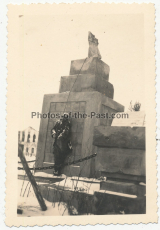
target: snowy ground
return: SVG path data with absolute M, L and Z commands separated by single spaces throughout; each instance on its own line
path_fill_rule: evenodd
M 70 190 L 75 191 L 79 191 L 84 192 L 90 194 L 94 194 L 95 191 L 99 191 L 100 189 L 100 184 L 98 183 L 88 183 L 84 181 L 78 180 L 78 177 L 77 180 L 73 180 L 73 178 L 69 177 L 67 177 L 67 178 L 59 182 L 57 182 L 54 184 L 58 187 L 59 187 L 63 188 L 64 186 Z
M 22 180 L 18 179 L 18 203 L 17 208 L 23 210 L 22 214 L 16 214 L 21 217 L 44 216 L 64 216 L 72 214 L 78 215 L 79 207 L 74 202 L 72 203 L 75 207 L 71 206 L 71 202 L 69 204 L 62 202 L 55 202 L 53 203 L 48 201 L 49 199 L 44 200 L 48 209 L 46 211 L 42 211 L 35 195 L 32 187 L 30 182 L 26 180 Z M 92 178 L 78 177 L 68 177 L 63 174 L 60 177 L 63 179 L 60 181 L 55 183 L 54 177 L 57 179 L 57 176 L 54 176 L 52 174 L 48 174 L 44 172 L 35 172 L 37 173 L 32 172 L 34 176 L 39 177 L 37 184 L 43 184 L 45 190 L 47 186 L 48 191 L 58 190 L 64 191 L 64 190 L 74 191 L 79 192 L 77 193 L 71 192 L 71 194 L 78 194 L 86 196 L 86 195 L 92 197 L 95 191 L 99 191 L 106 194 L 111 195 L 115 195 L 121 197 L 126 197 L 135 199 L 138 196 L 134 195 L 121 193 L 112 191 L 104 190 L 100 190 L 100 180 Z M 18 170 L 18 175 L 25 175 L 25 170 Z M 26 161 L 31 161 L 35 160 L 35 157 L 26 157 Z M 33 168 L 36 162 L 28 163 L 29 167 Z M 89 215 L 88 210 L 84 209 L 83 215 Z M 23 167 L 18 157 L 18 167 Z M 86 204 L 87 208 L 93 203 L 89 199 L 89 203 Z M 145 186 L 142 182 L 138 184 Z M 115 213 L 113 214 L 119 214 L 119 210 Z M 59 201 L 59 197 L 58 198 L 54 200 Z M 107 180 L 107 177 L 102 179 Z M 79 201 L 79 196 L 76 202 Z M 69 200 L 63 199 L 67 202 Z M 90 210 L 89 212 L 95 213 Z M 18 178 L 24 178 L 22 176 Z M 44 179 L 48 178 L 49 180 Z M 68 191 L 66 191 L 66 195 Z M 50 179 L 53 178 L 53 180 Z M 108 211 L 105 212 L 108 213 Z
M 35 195 L 32 187 L 30 182 L 25 180 L 20 180 L 19 178 L 18 183 L 18 204 L 17 208 L 22 210 L 24 212 L 21 214 L 16 214 L 21 217 L 44 216 L 63 216 L 61 215 L 67 216 L 71 214 L 70 210 L 72 210 L 72 215 L 78 215 L 78 213 L 74 206 L 69 206 L 69 211 L 67 204 L 63 202 L 53 202 L 55 203 L 49 202 L 50 201 L 44 199 L 45 203 L 46 203 L 47 209 L 46 211 L 42 211 Z M 57 177 L 50 174 L 48 174 L 44 172 L 36 172 L 33 176 L 42 177 L 42 182 L 36 182 L 39 184 L 47 185 L 48 189 L 51 190 L 55 188 L 56 189 L 74 191 L 79 191 L 77 192 L 93 195 L 95 191 L 100 191 L 100 181 L 96 179 L 92 178 L 78 177 L 68 177 L 63 174 L 60 176 L 63 180 L 60 181 L 55 183 L 51 182 L 47 183 L 49 182 L 43 182 L 43 177 L 46 178 L 52 178 Z M 101 193 L 103 193 L 121 196 L 126 197 L 130 197 L 135 198 L 136 196 L 135 195 L 131 195 L 114 192 L 113 191 L 101 190 Z M 18 174 L 21 175 L 25 175 L 25 171 L 23 170 L 18 170 Z M 25 160 L 30 161 L 31 161 L 35 159 L 34 157 L 29 157 Z M 29 162 L 29 167 L 34 167 L 34 162 L 30 163 Z M 22 164 L 19 163 L 18 166 L 22 168 Z
M 23 210 L 23 213 L 21 214 L 17 214 L 17 216 L 23 217 L 42 216 L 54 216 L 69 215 L 68 210 L 66 207 L 66 204 L 61 202 L 61 203 L 58 202 L 54 203 L 48 202 L 48 201 L 44 199 L 45 203 L 46 203 L 47 209 L 46 211 L 42 211 L 38 202 L 36 198 L 32 187 L 30 182 L 21 180 L 18 180 L 18 204 L 17 208 Z M 29 161 L 35 160 L 35 159 L 34 155 L 33 157 L 26 156 L 26 160 Z M 25 175 L 25 171 L 23 170 L 18 170 L 18 174 L 21 175 Z M 35 162 L 31 162 L 33 163 L 28 163 L 29 167 L 34 167 Z M 44 175 L 44 173 L 39 173 L 37 173 L 37 176 L 44 176 Z M 47 174 L 45 173 L 46 174 L 45 176 L 48 177 L 53 177 L 53 175 Z M 18 167 L 22 167 L 22 163 L 18 163 Z M 20 162 L 20 160 L 18 157 L 18 162 Z
M 69 215 L 69 213 L 65 203 L 60 202 L 62 203 L 56 202 L 57 203 L 48 202 L 48 201 L 44 199 L 47 207 L 47 209 L 46 211 L 42 211 L 36 198 L 34 194 L 34 192 L 30 183 L 30 182 L 25 181 L 21 180 L 18 180 L 18 207 L 16 207 L 24 211 L 23 212 L 22 214 L 17 214 L 18 216 L 23 217 L 42 216 L 54 216 Z M 75 209 L 75 213 L 76 215 L 76 211 Z
M 22 214 L 17 214 L 17 215 L 22 217 L 23 216 L 29 217 L 34 216 L 54 216 L 69 215 L 68 209 L 66 204 L 62 202 L 57 202 L 53 203 L 48 201 L 44 199 L 47 207 L 47 211 L 42 211 L 38 202 L 36 198 L 32 187 L 30 182 L 21 180 L 18 180 L 18 208 L 24 211 L 23 212 Z M 75 191 L 86 192 L 84 193 L 94 194 L 94 191 L 98 191 L 100 189 L 100 185 L 96 179 L 81 178 L 75 177 L 67 177 L 63 174 L 60 176 L 64 179 L 62 181 L 54 183 L 53 185 L 60 188 L 64 188 L 68 190 Z M 35 173 L 35 177 L 36 176 L 53 178 L 54 176 L 53 175 L 42 172 L 39 172 Z M 73 213 L 78 214 L 76 209 L 73 206 L 72 209 Z M 23 173 L 24 171 L 18 171 L 18 174 L 20 174 L 19 172 Z M 86 182 L 86 180 L 89 181 L 89 179 L 91 183 Z M 31 159 L 26 159 L 29 160 Z

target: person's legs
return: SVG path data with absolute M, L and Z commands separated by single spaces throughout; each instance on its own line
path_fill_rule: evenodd
M 55 168 L 54 167 L 55 171 L 55 172 L 59 174 L 59 168 L 58 167 L 61 163 L 61 161 L 59 149 L 57 145 L 55 145 L 54 148 L 54 160 L 55 166 L 54 164 Z
M 62 137 L 61 136 L 58 140 L 57 138 L 57 141 L 55 145 L 55 152 L 54 150 L 55 158 L 55 171 L 59 174 L 57 175 L 61 175 L 61 171 L 63 167 L 63 165 L 65 162 L 66 158 L 72 151 L 71 147 L 70 149 L 68 145 L 68 140 Z M 62 165 L 62 167 L 56 167 L 59 166 Z

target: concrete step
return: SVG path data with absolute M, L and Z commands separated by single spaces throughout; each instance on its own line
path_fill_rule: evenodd
M 145 184 L 138 184 L 134 183 L 122 182 L 107 180 L 108 181 L 104 181 L 100 182 L 100 190 L 105 190 L 119 193 L 135 195 L 138 197 L 143 196 L 145 196 L 146 192 L 146 188 Z
M 142 182 L 146 183 L 146 177 L 144 176 L 140 176 L 128 174 L 120 173 L 122 172 L 113 173 L 105 171 L 99 171 L 98 170 L 97 175 L 98 178 L 102 176 L 105 177 L 106 177 L 110 180 L 113 180 L 125 182 Z
M 145 196 L 141 197 L 137 197 L 136 195 L 126 194 L 104 190 L 96 191 L 92 194 L 89 194 L 84 192 L 78 191 L 76 192 L 65 187 L 62 189 L 57 189 L 57 187 L 53 184 L 48 183 L 48 185 L 46 184 L 40 184 L 39 187 L 42 194 L 45 199 L 51 202 L 63 202 L 69 204 L 77 210 L 79 215 L 86 215 L 86 213 L 97 215 L 123 214 L 145 214 L 146 212 L 146 198 Z
M 64 175 L 65 173 L 65 175 L 70 177 L 75 176 L 79 177 L 80 175 L 80 166 L 71 165 L 69 166 L 65 166 L 62 172 Z
M 37 182 L 50 183 L 54 183 L 59 182 L 65 179 L 64 177 L 58 176 L 60 177 L 56 176 L 51 177 L 53 178 L 49 177 L 39 176 L 34 175 L 34 177 L 36 181 Z M 24 180 L 29 181 L 28 177 L 23 175 L 18 175 L 18 179 L 20 180 Z
M 146 196 L 137 197 L 136 195 L 133 195 L 115 192 L 103 190 L 101 190 L 94 193 L 95 196 L 97 201 L 98 201 L 96 205 L 96 211 L 98 214 L 99 215 L 103 215 L 104 213 L 111 214 L 135 214 L 145 214 L 146 212 Z

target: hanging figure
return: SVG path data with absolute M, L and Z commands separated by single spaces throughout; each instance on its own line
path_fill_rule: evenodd
M 55 165 L 55 170 L 54 174 L 59 175 L 61 175 L 61 171 L 62 167 L 58 167 L 59 165 L 63 165 L 67 156 L 71 153 L 72 149 L 72 146 L 70 141 L 71 133 L 71 124 L 69 120 L 69 114 L 65 113 L 64 112 L 63 118 L 62 118 L 56 122 L 56 123 L 52 130 L 51 129 L 52 138 L 54 138 L 53 150 Z

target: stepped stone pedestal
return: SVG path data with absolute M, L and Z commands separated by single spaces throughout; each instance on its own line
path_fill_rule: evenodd
M 98 76 L 94 74 L 79 74 L 77 78 L 77 75 L 65 76 L 61 77 L 61 80 L 59 92 L 60 93 L 68 91 L 77 92 L 88 92 L 97 91 L 108 97 L 113 99 L 114 94 L 114 90 L 113 85 L 106 80 L 101 76 Z
M 70 74 L 71 75 L 80 74 L 91 74 L 96 75 L 100 77 L 100 76 L 104 79 L 108 81 L 109 81 L 109 75 L 110 69 L 108 65 L 101 60 L 96 57 L 92 57 L 85 59 L 75 60 L 71 61 Z
M 42 114 L 46 114 L 50 113 L 55 114 L 57 113 L 62 114 L 65 112 L 69 112 L 82 114 L 86 114 L 87 118 L 71 118 L 71 133 L 72 131 L 71 141 L 73 148 L 72 154 L 65 161 L 70 161 L 79 159 L 95 153 L 96 148 L 93 144 L 94 127 L 102 125 L 106 126 L 110 126 L 112 122 L 112 119 L 102 119 L 96 118 L 96 115 L 102 113 L 107 113 L 111 116 L 111 113 L 124 112 L 124 107 L 113 100 L 113 88 L 112 84 L 108 82 L 109 76 L 109 66 L 96 57 L 92 57 L 90 58 L 73 61 L 71 63 L 70 76 L 61 78 L 60 89 L 58 94 L 52 94 L 44 95 Z M 57 119 L 55 118 L 47 118 L 45 119 L 41 119 L 37 152 L 37 166 L 44 166 L 54 164 L 53 145 L 53 141 L 51 135 L 51 131 Z M 77 170 L 80 174 L 80 176 L 91 177 L 95 177 L 95 164 L 96 158 L 77 164 Z M 71 166 L 66 166 L 63 171 L 63 173 L 69 176 L 77 176 L 76 167 L 72 171 Z M 53 170 L 48 170 L 48 173 L 52 173 Z M 91 119 L 91 115 L 94 113 L 95 115 Z

